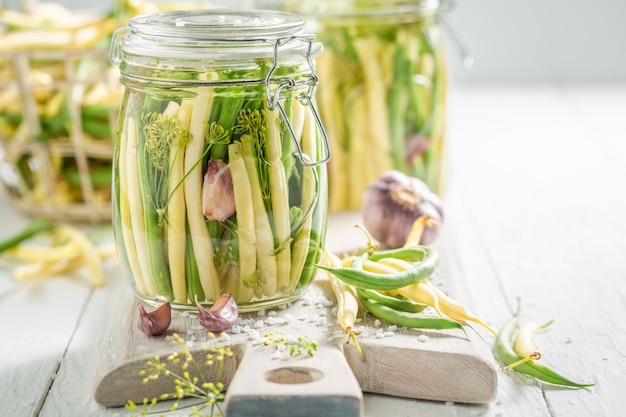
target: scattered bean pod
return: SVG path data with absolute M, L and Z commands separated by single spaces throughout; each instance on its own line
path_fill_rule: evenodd
M 377 290 L 392 290 L 407 286 L 430 276 L 435 272 L 439 262 L 438 252 L 434 248 L 423 246 L 412 246 L 405 248 L 376 252 L 365 251 L 354 259 L 351 267 L 340 267 L 336 268 L 319 265 L 317 267 L 333 274 L 347 284 L 362 288 Z M 372 272 L 365 269 L 363 264 L 367 261 L 376 261 L 383 258 L 395 258 L 409 262 L 412 268 L 400 271 L 394 270 L 389 267 L 391 273 Z
M 595 384 L 587 383 L 581 383 L 575 382 L 546 366 L 539 364 L 532 360 L 525 360 L 515 352 L 514 347 L 515 334 L 518 328 L 520 317 L 520 309 L 518 305 L 518 309 L 512 319 L 505 324 L 497 335 L 495 343 L 495 352 L 502 363 L 507 366 L 518 363 L 513 369 L 518 372 L 528 376 L 533 377 L 541 381 L 555 385 L 576 388 L 581 388 L 593 386 Z
M 367 298 L 359 294 L 359 298 L 365 309 L 378 318 L 399 326 L 403 326 L 411 328 L 444 330 L 451 329 L 460 329 L 467 336 L 462 324 L 456 321 L 444 317 L 430 316 L 398 310 L 387 306 L 383 304 Z
M 348 338 L 348 341 L 352 341 L 362 361 L 366 360 L 365 359 L 363 352 L 356 338 L 355 325 L 357 319 L 359 306 L 358 305 L 358 298 L 354 287 L 350 286 L 329 273 L 328 277 L 334 294 L 337 300 L 337 320 L 339 324 Z M 339 267 L 342 261 L 338 257 L 325 249 L 323 260 L 332 266 Z
M 418 303 L 400 294 L 393 296 L 387 295 L 375 290 L 366 289 L 357 287 L 356 290 L 359 296 L 359 297 L 368 299 L 379 303 L 399 311 L 403 311 L 409 313 L 419 313 L 429 306 L 425 304 Z

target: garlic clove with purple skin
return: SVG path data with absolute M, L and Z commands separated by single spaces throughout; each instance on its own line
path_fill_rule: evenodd
M 171 306 L 169 302 L 166 302 L 151 312 L 147 312 L 142 304 L 138 304 L 139 308 L 138 328 L 144 333 L 153 336 L 164 334 L 169 327 L 171 322 Z
M 238 307 L 232 295 L 230 294 L 222 294 L 209 309 L 205 309 L 199 302 L 196 295 L 195 300 L 198 311 L 200 325 L 209 331 L 217 333 L 222 332 L 232 327 L 236 322 L 238 318 Z
M 228 166 L 223 160 L 209 160 L 205 174 L 201 192 L 203 213 L 206 218 L 210 220 L 216 220 L 223 222 L 236 212 L 232 177 Z
M 422 180 L 407 175 L 398 171 L 387 171 L 367 187 L 363 194 L 362 202 L 363 220 L 364 225 L 373 238 L 386 248 L 397 248 L 403 246 L 409 234 L 412 225 L 420 216 L 427 215 L 439 225 L 443 223 L 443 205 L 441 200 Z M 421 245 L 427 245 L 433 242 L 437 237 L 439 226 L 425 228 L 420 241 Z

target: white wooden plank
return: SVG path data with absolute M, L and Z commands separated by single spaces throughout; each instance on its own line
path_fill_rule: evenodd
M 69 417 L 79 417 L 88 415 L 111 416 L 128 415 L 125 410 L 117 408 L 108 409 L 95 402 L 93 398 L 93 388 L 97 364 L 100 357 L 102 347 L 106 346 L 107 328 L 111 323 L 111 318 L 115 311 L 123 304 L 119 301 L 128 299 L 125 295 L 130 291 L 130 287 L 123 277 L 118 262 L 110 261 L 105 264 L 106 286 L 93 290 L 86 304 L 85 309 L 77 325 L 71 341 L 63 358 L 60 368 L 39 416 L 44 417 L 64 416 Z
M 6 340 L 0 346 L 0 355 L 3 359 L 0 374 L 0 402 L 3 412 L 13 416 L 28 415 L 36 411 L 45 397 L 48 384 L 52 382 L 80 315 L 83 304 L 88 294 L 88 290 L 85 285 L 67 280 L 58 279 L 44 284 L 45 288 L 35 285 L 25 285 L 0 304 L 1 327 L 5 333 Z
M 37 412 L 45 398 L 49 386 L 52 382 L 81 314 L 83 306 L 90 290 L 80 279 L 62 278 L 21 283 L 14 281 L 11 271 L 15 263 L 3 260 L 0 276 L 0 327 L 4 335 L 0 350 L 0 414 L 8 416 L 29 416 Z M 9 208 L 4 201 L 0 201 L 0 210 L 3 214 L 3 233 L 7 236 L 14 234 L 27 224 L 28 220 L 21 217 Z
M 468 213 L 477 227 L 476 231 L 488 251 L 500 287 L 508 298 L 520 296 L 524 302 L 525 318 L 538 321 L 556 318 L 556 325 L 537 340 L 545 348 L 545 361 L 575 379 L 597 381 L 597 387 L 581 391 L 545 389 L 546 405 L 552 415 L 617 415 L 618 403 L 607 402 L 606 394 L 614 398 L 624 389 L 624 382 L 613 377 L 624 372 L 623 356 L 613 361 L 607 358 L 608 344 L 597 345 L 599 339 L 610 340 L 618 346 L 625 341 L 617 318 L 624 316 L 624 277 L 626 273 L 622 259 L 626 233 L 620 213 L 626 212 L 624 200 L 616 190 L 623 189 L 626 164 L 615 164 L 615 155 L 625 155 L 624 141 L 615 142 L 616 135 L 597 135 L 585 130 L 567 104 L 576 91 L 569 91 L 567 97 L 555 90 L 518 91 L 484 90 L 465 96 L 463 120 L 456 128 L 463 132 L 465 139 L 456 141 L 458 155 L 483 155 L 481 159 L 455 158 L 455 171 L 464 173 L 456 177 Z

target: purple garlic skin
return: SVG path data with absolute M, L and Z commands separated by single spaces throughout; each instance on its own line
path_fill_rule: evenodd
M 205 309 L 199 302 L 196 295 L 195 300 L 199 316 L 199 322 L 201 326 L 210 331 L 215 333 L 219 333 L 229 329 L 235 324 L 238 318 L 238 307 L 232 295 L 230 294 L 222 294 L 209 309 Z
M 398 171 L 392 170 L 384 173 L 375 181 L 368 186 L 364 192 L 362 200 L 364 226 L 374 238 L 385 248 L 395 248 L 402 247 L 406 241 L 412 225 L 418 218 L 424 215 L 428 215 L 440 225 L 444 220 L 442 200 L 421 180 L 407 175 Z M 420 241 L 421 245 L 428 245 L 436 239 L 439 230 L 439 226 L 425 228 Z
M 236 212 L 232 177 L 228 166 L 223 160 L 210 160 L 205 173 L 202 188 L 202 205 L 203 213 L 207 219 L 223 222 Z
M 171 306 L 169 302 L 166 302 L 151 312 L 147 312 L 142 304 L 139 304 L 139 311 L 138 326 L 139 330 L 148 335 L 155 336 L 165 333 L 169 327 L 171 322 Z

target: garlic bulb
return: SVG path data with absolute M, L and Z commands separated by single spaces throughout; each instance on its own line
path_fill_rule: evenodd
M 374 239 L 380 242 L 381 246 L 388 248 L 397 248 L 404 245 L 412 225 L 420 216 L 427 215 L 440 226 L 443 220 L 443 206 L 441 200 L 422 180 L 407 175 L 398 171 L 387 171 L 367 187 L 362 197 L 363 217 L 364 225 Z M 426 227 L 419 243 L 426 246 L 434 241 L 438 233 L 438 227 Z
M 164 333 L 168 329 L 171 322 L 171 306 L 169 302 L 166 302 L 151 312 L 147 312 L 142 304 L 139 304 L 139 309 L 138 328 L 144 333 L 150 335 L 159 335 Z
M 220 160 L 212 160 L 209 161 L 204 178 L 202 188 L 202 203 L 203 213 L 207 219 L 223 222 L 236 212 L 232 177 L 228 165 L 224 162 Z
M 238 317 L 238 308 L 236 302 L 231 294 L 222 294 L 209 309 L 205 309 L 199 302 L 196 295 L 195 300 L 199 315 L 199 324 L 209 331 L 218 333 L 226 330 L 232 327 L 235 323 Z

